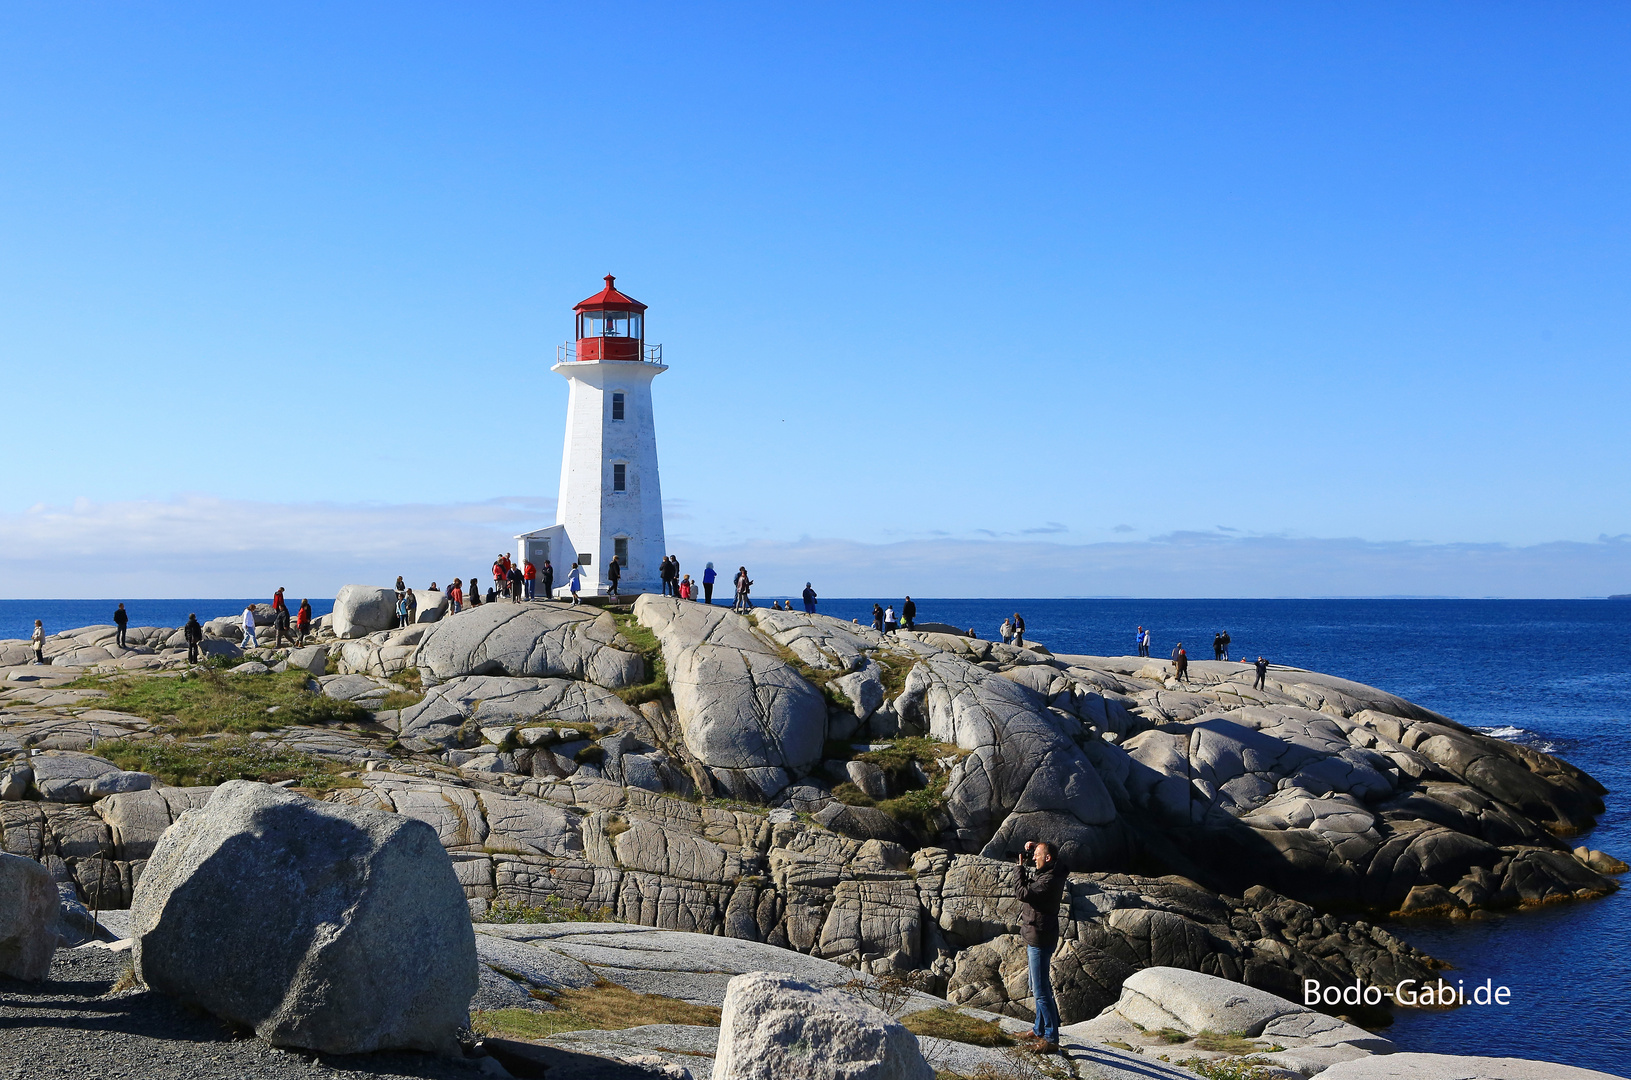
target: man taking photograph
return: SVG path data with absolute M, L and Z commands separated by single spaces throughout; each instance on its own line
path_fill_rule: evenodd
M 1059 1017 L 1051 983 L 1051 958 L 1059 939 L 1058 912 L 1067 876 L 1066 868 L 1056 860 L 1053 845 L 1046 841 L 1028 841 L 1019 857 L 1019 877 L 1015 894 L 1021 902 L 1021 933 L 1028 952 L 1030 985 L 1035 1005 L 1035 1021 L 1032 1035 L 1027 1039 L 1034 1051 L 1055 1054 L 1058 1050 Z

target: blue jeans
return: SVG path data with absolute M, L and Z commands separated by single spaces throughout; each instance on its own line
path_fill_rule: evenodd
M 1051 983 L 1051 951 L 1035 946 L 1027 946 L 1030 985 L 1035 1003 L 1035 1021 L 1033 1030 L 1036 1035 L 1047 1041 L 1057 1043 L 1059 1031 L 1059 1016 Z

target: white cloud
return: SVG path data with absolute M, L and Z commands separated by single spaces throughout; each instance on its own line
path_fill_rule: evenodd
M 726 577 L 739 564 L 751 567 L 761 595 L 791 595 L 810 579 L 825 596 L 891 595 L 1017 597 L 1116 595 L 1154 597 L 1384 596 L 1393 595 L 1568 597 L 1631 591 L 1631 536 L 1532 545 L 1450 544 L 1224 535 L 1214 531 L 1178 533 L 1150 540 L 1082 544 L 931 537 L 876 545 L 832 537 L 704 543 L 685 537 L 681 518 L 670 522 L 670 544 L 689 573 L 711 559 Z M 421 584 L 481 573 L 518 532 L 554 522 L 553 499 L 509 498 L 453 504 L 276 504 L 193 495 L 165 501 L 89 502 L 0 514 L 0 597 L 193 597 L 256 595 L 283 584 L 298 595 L 331 596 L 346 582 L 388 582 L 400 573 Z

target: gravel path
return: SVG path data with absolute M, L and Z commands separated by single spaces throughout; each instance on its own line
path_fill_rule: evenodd
M 0 1080 L 118 1080 L 240 1080 L 250 1077 L 274 1080 L 341 1080 L 345 1078 L 431 1078 L 435 1080 L 473 1080 L 486 1075 L 475 1064 L 406 1052 L 326 1058 L 273 1048 L 257 1038 L 235 1033 L 219 1020 L 151 991 L 135 990 L 108 997 L 108 991 L 129 965 L 129 954 L 88 948 L 58 950 L 47 982 L 34 985 L 0 977 Z

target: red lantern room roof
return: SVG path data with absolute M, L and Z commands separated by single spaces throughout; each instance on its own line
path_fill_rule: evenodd
M 648 306 L 614 289 L 615 277 L 609 274 L 604 277 L 607 286 L 600 292 L 575 305 L 574 311 L 622 310 L 644 312 Z

